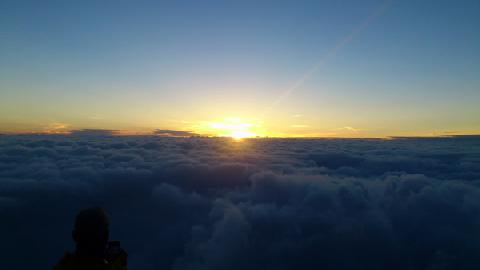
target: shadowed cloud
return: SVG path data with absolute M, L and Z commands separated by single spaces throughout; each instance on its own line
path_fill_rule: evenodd
M 81 129 L 79 130 L 72 130 L 70 131 L 70 135 L 77 136 L 115 136 L 118 131 L 118 130 L 98 129 Z
M 459 269 L 475 269 L 480 262 L 478 255 L 480 248 L 480 144 L 477 138 L 398 139 L 390 140 L 304 139 L 261 139 L 236 142 L 223 138 L 177 138 L 154 136 L 89 136 L 47 135 L 14 136 L 6 135 L 0 141 L 0 229 L 2 266 L 6 269 L 50 268 L 65 251 L 73 249 L 70 234 L 72 220 L 77 210 L 93 205 L 103 206 L 111 216 L 111 238 L 120 240 L 129 253 L 129 269 Z
M 200 136 L 200 134 L 195 133 L 192 131 L 186 131 L 172 130 L 156 129 L 153 133 L 156 135 L 162 136 L 173 137 L 185 137 Z

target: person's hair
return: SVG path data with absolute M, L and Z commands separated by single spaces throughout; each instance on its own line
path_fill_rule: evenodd
M 81 210 L 76 216 L 74 228 L 72 235 L 77 245 L 77 251 L 81 250 L 81 252 L 85 253 L 100 254 L 104 250 L 109 238 L 109 220 L 107 215 L 103 209 L 98 207 Z

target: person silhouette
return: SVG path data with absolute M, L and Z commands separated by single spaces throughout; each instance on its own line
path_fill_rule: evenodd
M 75 220 L 74 228 L 72 232 L 72 237 L 76 244 L 76 248 L 74 253 L 67 252 L 60 260 L 53 269 L 54 270 L 127 270 L 127 253 L 121 248 L 118 241 L 109 242 L 109 220 L 107 215 L 103 209 L 98 207 L 84 209 L 78 213 Z

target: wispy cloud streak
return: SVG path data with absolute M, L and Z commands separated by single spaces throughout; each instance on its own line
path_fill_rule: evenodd
M 386 0 L 381 6 L 377 8 L 359 25 L 355 28 L 346 36 L 342 39 L 331 49 L 315 64 L 301 77 L 289 88 L 284 91 L 272 102 L 270 106 L 265 109 L 262 114 L 262 118 L 267 115 L 281 102 L 286 98 L 296 91 L 309 79 L 322 67 L 332 58 L 343 48 L 347 45 L 352 42 L 352 40 L 363 32 L 379 17 L 386 12 L 386 11 L 392 4 L 393 0 Z

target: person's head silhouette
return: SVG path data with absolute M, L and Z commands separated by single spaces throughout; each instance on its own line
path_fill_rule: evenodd
M 95 208 L 90 208 L 80 211 L 77 215 L 72 236 L 76 244 L 76 253 L 89 256 L 102 257 L 105 255 L 105 251 L 109 238 L 109 220 L 107 215 L 103 209 L 97 207 Z
M 53 270 L 91 269 L 104 269 L 127 270 L 127 262 L 128 254 L 120 246 L 120 241 L 113 241 L 109 242 L 109 220 L 107 215 L 102 208 L 97 207 L 85 209 L 79 212 L 76 217 L 72 237 L 76 244 L 76 249 L 74 253 L 67 252 L 55 266 Z

